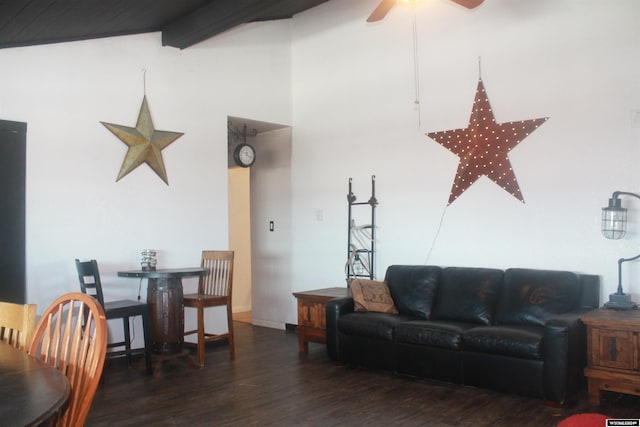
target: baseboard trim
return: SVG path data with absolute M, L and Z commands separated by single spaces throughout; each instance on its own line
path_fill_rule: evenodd
M 294 332 L 295 334 L 295 330 L 297 326 L 296 324 L 285 323 L 285 328 L 286 332 Z
M 252 318 L 252 324 L 256 326 L 260 326 L 267 327 L 275 329 L 283 330 L 285 329 L 283 324 L 275 322 L 262 320 L 254 318 Z
M 239 313 L 248 312 L 252 311 L 252 306 L 250 305 L 248 306 L 244 306 L 232 307 L 232 313 Z

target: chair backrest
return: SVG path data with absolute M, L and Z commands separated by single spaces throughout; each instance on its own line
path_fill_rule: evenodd
M 227 296 L 230 300 L 232 295 L 233 271 L 234 251 L 205 250 L 202 253 L 201 267 L 209 269 L 208 273 L 200 277 L 198 293 L 208 295 Z
M 97 299 L 104 308 L 104 299 L 101 281 L 97 261 L 94 259 L 82 262 L 75 258 L 75 262 L 81 289 L 82 293 L 89 295 Z
M 38 323 L 28 350 L 28 354 L 65 373 L 70 383 L 70 395 L 67 407 L 55 425 L 69 427 L 79 427 L 84 424 L 97 389 L 104 364 L 107 346 L 107 324 L 102 306 L 92 297 L 82 293 L 76 292 L 66 294 L 55 300 L 43 314 Z
M 30 341 L 35 326 L 36 310 L 36 304 L 19 304 L 7 302 L 0 302 L 0 341 L 4 341 L 12 346 L 21 350 L 25 350 Z

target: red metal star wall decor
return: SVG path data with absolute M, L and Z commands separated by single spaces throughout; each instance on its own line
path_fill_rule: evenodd
M 526 137 L 548 119 L 548 117 L 535 119 L 500 123 L 496 123 L 482 80 L 479 78 L 473 108 L 467 128 L 427 133 L 426 135 L 434 140 L 460 158 L 458 167 L 448 202 L 448 206 L 483 175 L 487 177 L 505 190 L 524 203 L 524 200 L 508 157 L 508 153 Z

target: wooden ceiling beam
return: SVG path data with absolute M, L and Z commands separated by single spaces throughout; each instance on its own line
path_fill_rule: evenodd
M 118 0 L 0 0 L 0 49 L 4 48 L 62 42 L 158 31 L 162 32 L 163 44 L 183 49 L 241 24 L 258 21 L 289 18 L 298 13 L 323 3 L 327 0 Z
M 213 0 L 182 17 L 168 24 L 162 28 L 162 46 L 170 46 L 183 49 L 244 23 L 268 20 L 291 18 L 294 14 L 318 5 L 329 0 Z

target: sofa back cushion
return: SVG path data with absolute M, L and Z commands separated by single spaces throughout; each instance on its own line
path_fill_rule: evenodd
M 429 320 L 437 286 L 440 278 L 441 268 L 436 266 L 412 265 L 393 265 L 388 267 L 386 274 L 385 281 L 388 285 L 391 296 L 399 313 L 404 315 L 413 316 Z
M 442 270 L 440 281 L 437 291 L 431 317 L 433 319 L 455 320 L 490 325 L 492 322 L 497 303 L 499 290 L 503 280 L 504 272 L 498 269 L 480 268 L 449 267 Z
M 574 306 L 579 305 L 580 297 L 580 279 L 576 273 L 565 271 L 560 271 L 525 269 L 514 269 L 505 270 L 504 285 L 500 295 L 496 317 L 496 322 L 501 324 L 518 325 L 544 325 L 547 319 L 551 316 L 564 313 L 572 310 Z

